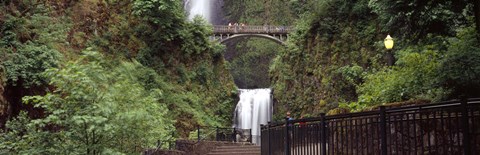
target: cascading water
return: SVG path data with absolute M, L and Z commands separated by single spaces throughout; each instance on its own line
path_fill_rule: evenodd
M 267 124 L 271 120 L 272 112 L 272 104 L 271 89 L 239 89 L 240 96 L 240 100 L 237 105 L 235 110 L 234 117 L 234 123 L 233 127 L 239 129 L 251 129 L 252 137 L 252 142 L 260 146 L 260 132 L 261 134 L 260 124 Z
M 219 25 L 225 24 L 222 8 L 223 8 L 223 0 L 184 0 L 184 8 L 188 15 L 188 19 L 191 20 L 197 15 L 201 16 L 209 22 L 210 24 Z
M 185 8 L 188 12 L 188 19 L 191 20 L 197 15 L 203 16 L 207 21 L 211 22 L 210 18 L 211 8 L 211 0 L 186 0 L 185 3 Z
M 267 124 L 271 120 L 272 112 L 272 104 L 271 89 L 240 89 L 240 100 L 237 105 L 234 115 L 234 127 L 240 130 L 245 129 L 251 129 L 252 137 L 252 142 L 260 146 L 260 132 L 261 134 L 260 124 Z M 191 20 L 197 15 L 203 16 L 210 24 L 217 25 L 225 25 L 226 23 L 224 19 L 222 8 L 223 8 L 223 0 L 184 0 L 184 7 L 188 15 L 188 19 Z

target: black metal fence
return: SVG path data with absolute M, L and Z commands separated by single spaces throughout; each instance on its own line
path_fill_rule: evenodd
M 153 155 L 157 154 L 157 151 L 162 150 L 174 150 L 176 146 L 175 147 L 176 141 L 173 139 L 169 140 L 157 140 L 157 143 L 155 147 L 153 148 L 147 149 L 142 152 L 143 155 Z
M 468 99 L 469 100 L 443 102 L 434 104 L 393 108 L 381 107 L 376 111 L 365 112 L 326 116 L 323 113 L 320 117 L 286 121 L 281 123 L 269 123 L 269 125 L 262 126 L 262 137 L 261 147 L 262 155 L 278 155 L 282 154 L 291 155 L 366 155 L 378 154 L 382 155 L 393 154 L 418 154 L 443 155 L 464 154 L 469 155 L 480 154 L 480 99 Z
M 197 126 L 197 141 L 218 141 L 239 142 L 252 142 L 252 136 L 251 129 L 243 129 L 231 128 L 211 127 L 205 127 Z

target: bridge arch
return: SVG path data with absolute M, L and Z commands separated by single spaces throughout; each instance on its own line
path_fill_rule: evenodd
M 288 35 L 292 30 L 292 28 L 287 26 L 266 26 L 268 25 L 260 26 L 235 26 L 229 25 L 231 26 L 221 25 L 214 25 L 213 28 L 213 33 L 212 40 L 215 40 L 221 43 L 225 43 L 239 38 L 250 37 L 254 37 L 263 38 L 274 41 L 274 42 L 279 44 L 285 46 Z
M 227 43 L 227 42 L 236 40 L 240 38 L 250 37 L 254 37 L 263 38 L 273 41 L 281 45 L 285 46 L 286 44 L 284 40 L 283 39 L 284 36 L 279 36 L 278 38 L 274 36 L 266 34 L 234 34 L 236 35 L 232 35 L 225 38 L 221 38 L 220 41 L 220 43 Z M 286 35 L 285 38 L 286 40 Z
M 271 83 L 270 79 L 263 75 L 267 74 L 270 67 L 270 63 L 272 60 L 277 50 L 266 50 L 269 52 L 264 52 L 262 56 L 256 56 L 250 57 L 249 61 L 253 61 L 256 63 L 244 63 L 248 61 L 241 59 L 234 59 L 243 54 L 228 54 L 229 51 L 235 52 L 235 50 L 228 50 L 228 48 L 233 48 L 237 46 L 227 46 L 227 51 L 224 56 L 227 61 L 231 61 L 233 66 L 238 66 L 234 68 L 249 68 L 246 70 L 243 69 L 239 70 L 230 70 L 232 74 L 235 84 L 240 88 L 249 88 L 268 87 Z M 233 42 L 242 38 L 263 38 L 272 44 L 276 44 L 285 47 L 288 36 L 292 31 L 292 28 L 287 26 L 270 26 L 266 25 L 260 26 L 248 26 L 241 24 L 240 26 L 236 25 L 217 25 L 213 26 L 213 35 L 209 38 L 213 41 L 228 45 L 230 41 Z M 260 74 L 249 74 L 253 71 Z M 246 50 L 246 53 L 255 51 Z M 266 55 L 268 59 L 264 59 Z

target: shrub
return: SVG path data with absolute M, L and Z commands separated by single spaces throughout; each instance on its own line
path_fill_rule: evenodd
M 149 80 L 135 71 L 149 70 L 135 62 L 123 62 L 116 66 L 109 64 L 112 62 L 105 62 L 100 54 L 87 51 L 79 60 L 67 63 L 65 67 L 48 69 L 45 74 L 56 89 L 44 96 L 32 96 L 24 98 L 24 102 L 43 108 L 47 116 L 41 119 L 29 120 L 21 116 L 7 124 L 7 132 L 0 135 L 0 150 L 7 150 L 7 153 L 20 154 L 106 154 L 125 152 L 136 152 L 143 148 L 154 145 L 156 140 L 170 138 L 169 134 L 173 129 L 171 117 L 167 116 L 168 109 L 165 104 L 158 103 L 163 94 L 160 89 L 155 88 L 147 89 Z
M 480 97 L 480 50 L 475 31 L 474 27 L 470 27 L 460 31 L 457 38 L 453 39 L 452 44 L 449 48 L 447 53 L 445 57 L 441 62 L 440 67 L 438 71 L 439 77 L 439 84 L 447 89 L 449 89 L 452 91 L 448 97 L 451 98 L 459 98 L 460 96 L 467 97 Z

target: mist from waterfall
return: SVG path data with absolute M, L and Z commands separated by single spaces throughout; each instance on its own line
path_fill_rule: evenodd
M 185 3 L 185 7 L 188 12 L 188 19 L 191 20 L 197 15 L 203 16 L 203 18 L 204 18 L 211 23 L 212 22 L 211 17 L 211 11 L 212 11 L 211 7 L 212 3 L 211 0 L 186 0 Z
M 273 110 L 272 107 L 272 102 L 271 89 L 239 89 L 240 96 L 240 100 L 237 105 L 235 110 L 234 117 L 234 128 L 243 129 L 251 129 L 252 137 L 252 142 L 260 146 L 260 140 L 261 142 L 260 135 L 261 131 L 260 124 L 267 124 L 271 119 Z
M 222 25 L 226 24 L 226 22 L 224 18 L 223 7 L 224 4 L 223 0 L 184 0 L 184 8 L 188 16 L 187 16 L 190 21 L 197 15 L 201 16 L 211 24 L 216 25 Z

